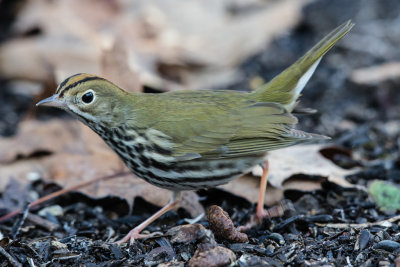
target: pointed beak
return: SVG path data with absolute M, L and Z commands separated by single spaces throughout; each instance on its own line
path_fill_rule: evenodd
M 42 100 L 35 105 L 38 106 L 40 105 L 45 106 L 49 106 L 61 108 L 66 108 L 67 106 L 65 101 L 61 99 L 60 99 L 58 94 L 54 94 L 54 95 L 48 98 Z

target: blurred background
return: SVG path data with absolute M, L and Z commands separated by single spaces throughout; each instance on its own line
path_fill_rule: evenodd
M 273 77 L 291 64 L 331 30 L 351 18 L 357 26 L 327 54 L 303 92 L 300 106 L 318 109 L 318 113 L 300 118 L 299 128 L 334 137 L 333 142 L 343 148 L 330 158 L 343 167 L 377 164 L 383 173 L 395 177 L 399 175 L 398 145 L 400 126 L 399 122 L 400 46 L 400 2 L 396 0 L 233 0 L 167 0 L 1 0 L 0 5 L 0 171 L 3 187 L 9 177 L 40 177 L 56 179 L 72 177 L 93 177 L 122 168 L 122 164 L 95 135 L 73 120 L 64 120 L 70 115 L 55 109 L 34 107 L 36 102 L 53 94 L 59 82 L 73 74 L 82 72 L 102 75 L 126 90 L 140 92 L 158 92 L 187 89 L 215 89 L 252 90 Z

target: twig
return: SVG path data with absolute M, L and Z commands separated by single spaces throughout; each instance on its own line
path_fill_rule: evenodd
M 40 216 L 30 213 L 29 215 L 28 213 L 27 220 L 36 225 L 46 229 L 47 231 L 52 232 L 60 226 L 48 220 L 43 218 Z
M 29 207 L 30 203 L 28 202 L 27 201 L 24 205 L 22 210 L 23 210 L 21 218 L 15 222 L 12 228 L 11 233 L 12 238 L 15 239 L 15 238 L 19 232 L 20 229 L 24 223 L 29 211 Z
M 49 200 L 50 200 L 67 193 L 84 187 L 99 181 L 103 181 L 111 179 L 125 176 L 131 174 L 131 172 L 120 172 L 115 174 L 114 174 L 97 178 L 84 182 L 68 188 L 62 189 L 50 194 L 30 203 L 28 207 L 31 208 L 39 205 Z M 11 212 L 1 217 L 0 218 L 0 223 L 8 219 L 13 217 L 21 212 L 21 208 Z
M 374 226 L 378 226 L 389 227 L 391 223 L 393 223 L 400 220 L 400 215 L 398 215 L 391 218 L 384 220 L 376 222 L 371 222 L 359 224 L 355 224 L 337 223 L 338 224 L 332 223 L 324 224 L 320 223 L 316 223 L 317 226 L 329 227 L 334 228 L 340 229 L 347 228 L 355 228 L 359 229 L 362 228 L 366 228 Z
M 5 249 L 0 246 L 0 254 L 4 256 L 12 266 L 17 267 L 22 267 L 22 264 L 12 257 Z
M 37 267 L 36 266 L 32 258 L 28 257 L 27 258 L 29 265 L 29 266 L 33 267 Z

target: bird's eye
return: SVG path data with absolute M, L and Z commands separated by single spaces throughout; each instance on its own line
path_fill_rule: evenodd
M 91 90 L 90 90 L 86 92 L 82 95 L 82 101 L 86 104 L 91 104 L 89 103 L 93 102 L 94 98 L 94 92 Z

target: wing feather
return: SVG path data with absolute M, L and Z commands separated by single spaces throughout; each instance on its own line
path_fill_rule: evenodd
M 204 159 L 237 157 L 246 155 L 251 156 L 261 155 L 269 151 L 289 146 L 311 137 L 292 130 L 293 125 L 297 123 L 297 119 L 285 110 L 281 105 L 273 103 L 256 103 L 258 104 L 248 105 L 233 111 L 224 117 L 215 118 L 207 123 L 207 127 L 203 127 L 202 132 L 188 138 L 175 146 L 173 156 L 179 157 L 189 153 L 195 153 L 200 155 Z
M 157 103 L 158 110 L 153 114 L 146 112 L 136 112 L 136 123 L 143 121 L 146 125 L 146 129 L 150 127 L 168 136 L 168 147 L 177 161 L 184 161 L 202 159 L 229 158 L 243 156 L 260 156 L 269 151 L 293 145 L 301 142 L 313 140 L 320 137 L 292 129 L 298 120 L 279 103 L 265 102 L 257 102 L 248 99 L 248 94 L 223 91 L 211 92 L 204 91 L 192 92 L 182 92 L 169 92 L 168 101 L 163 101 L 167 94 L 147 96 L 153 100 L 145 102 L 150 105 Z

